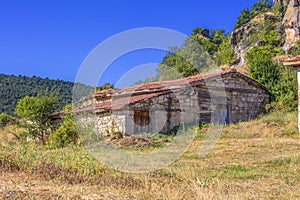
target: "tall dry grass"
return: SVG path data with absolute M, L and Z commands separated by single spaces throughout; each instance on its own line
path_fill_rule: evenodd
M 84 147 L 69 147 L 57 150 L 47 150 L 42 146 L 31 143 L 22 144 L 1 139 L 0 152 L 0 170 L 2 174 L 0 180 L 0 198 L 18 199 L 45 199 L 50 198 L 73 199 L 296 199 L 300 198 L 300 175 L 300 142 L 297 127 L 297 113 L 284 114 L 278 113 L 273 113 L 254 120 L 224 127 L 222 134 L 212 151 L 205 158 L 200 158 L 198 154 L 205 137 L 205 130 L 195 129 L 197 136 L 188 150 L 175 162 L 170 167 L 145 174 L 129 174 L 116 171 L 94 159 Z M 32 186 L 28 186 L 28 182 L 33 183 Z

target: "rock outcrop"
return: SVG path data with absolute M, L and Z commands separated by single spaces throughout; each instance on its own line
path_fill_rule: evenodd
M 231 37 L 230 44 L 234 47 L 235 55 L 236 53 L 238 60 L 239 58 L 239 63 L 233 67 L 240 67 L 245 65 L 246 61 L 246 54 L 251 47 L 262 44 L 264 35 L 262 34 L 263 30 L 265 33 L 265 28 L 264 23 L 268 21 L 269 22 L 279 29 L 276 31 L 280 32 L 280 26 L 281 26 L 280 22 L 272 12 L 268 12 L 263 14 L 256 17 L 249 22 L 237 29 L 232 32 Z
M 286 41 L 283 48 L 286 53 L 289 54 L 292 48 L 300 38 L 300 29 L 299 31 L 300 25 L 300 0 L 290 0 L 289 4 L 282 23 L 285 29 L 286 37 Z
M 287 6 L 289 4 L 290 0 L 273 0 L 275 6 L 275 4 L 281 4 L 283 6 Z
M 270 11 L 259 15 L 254 18 L 249 22 L 238 28 L 232 32 L 231 37 L 230 43 L 234 48 L 235 53 L 239 60 L 238 64 L 237 64 L 232 67 L 240 67 L 246 65 L 246 55 L 250 48 L 254 46 L 264 45 L 264 36 L 273 30 L 277 32 L 280 37 L 280 40 L 285 41 L 283 49 L 287 54 L 290 54 L 292 48 L 297 42 L 300 38 L 300 0 L 273 0 L 274 4 L 280 4 L 285 11 L 286 8 L 286 11 L 283 18 L 278 16 L 275 16 L 273 12 Z

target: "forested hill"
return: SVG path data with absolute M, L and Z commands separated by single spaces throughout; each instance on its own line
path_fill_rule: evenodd
M 59 100 L 59 104 L 57 109 L 60 109 L 67 104 L 71 103 L 72 99 L 72 90 L 74 83 L 60 80 L 52 80 L 48 78 L 43 79 L 39 77 L 33 76 L 34 77 L 19 76 L 0 74 L 0 113 L 4 112 L 8 114 L 13 115 L 14 111 L 16 105 L 19 100 L 26 96 L 35 96 L 40 93 L 44 93 L 46 91 L 54 91 L 58 94 L 60 98 Z

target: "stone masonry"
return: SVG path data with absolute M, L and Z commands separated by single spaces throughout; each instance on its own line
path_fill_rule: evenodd
M 84 99 L 83 107 L 77 110 L 73 110 L 74 113 L 79 113 L 85 111 L 92 112 L 96 118 L 96 129 L 99 134 L 104 135 L 110 135 L 117 132 L 128 135 L 143 133 L 167 133 L 182 124 L 215 123 L 228 124 L 253 119 L 259 114 L 264 111 L 265 105 L 269 103 L 270 99 L 270 93 L 265 87 L 252 79 L 233 69 L 229 71 L 206 75 L 201 75 L 177 80 L 156 82 L 126 88 L 118 90 L 107 90 L 98 92 L 91 96 Z

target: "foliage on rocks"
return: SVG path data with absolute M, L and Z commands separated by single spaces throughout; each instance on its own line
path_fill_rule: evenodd
M 234 28 L 235 29 L 237 29 L 249 22 L 255 17 L 260 14 L 265 12 L 269 10 L 271 10 L 272 6 L 272 1 L 270 0 L 259 0 L 257 3 L 253 4 L 252 8 L 251 9 L 247 8 L 243 10 L 242 11 L 238 19 Z
M 293 56 L 297 56 L 300 55 L 300 41 L 297 41 L 296 45 L 291 49 L 291 53 Z
M 228 38 L 223 40 L 218 49 L 219 51 L 219 52 L 216 57 L 216 64 L 218 65 L 233 64 L 233 63 L 235 60 L 235 53 L 233 48 L 230 44 L 230 38 Z
M 234 57 L 232 49 L 228 43 L 228 34 L 226 34 L 224 30 L 210 30 L 203 28 L 195 28 L 192 35 L 186 40 L 182 47 L 176 47 L 170 48 L 169 52 L 163 59 L 157 70 L 160 75 L 160 80 L 168 80 L 191 76 L 207 71 L 211 69 L 216 68 L 215 60 L 218 60 L 218 64 L 221 63 L 226 63 Z M 225 51 L 229 50 L 229 53 L 225 52 Z M 220 56 L 217 55 L 221 52 Z

